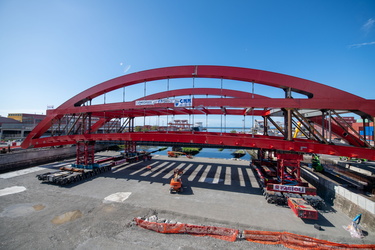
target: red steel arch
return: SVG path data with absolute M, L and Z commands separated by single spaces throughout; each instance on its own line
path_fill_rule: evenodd
M 222 66 L 181 66 L 151 69 L 118 77 L 94 86 L 78 94 L 67 101 L 54 110 L 48 110 L 46 119 L 39 123 L 22 144 L 22 148 L 48 146 L 74 143 L 81 140 L 94 140 L 173 141 L 189 143 L 204 143 L 220 145 L 237 146 L 260 148 L 268 148 L 309 153 L 322 153 L 355 157 L 361 157 L 375 160 L 374 148 L 364 139 L 348 130 L 347 124 L 342 125 L 339 120 L 332 128 L 332 133 L 348 142 L 347 146 L 334 145 L 326 141 L 324 134 L 307 139 L 292 139 L 291 135 L 293 119 L 300 121 L 311 132 L 315 132 L 314 128 L 308 128 L 310 122 L 326 128 L 329 123 L 325 113 L 330 110 L 336 114 L 336 119 L 340 119 L 339 112 L 352 112 L 372 121 L 375 116 L 375 100 L 368 100 L 344 91 L 312 81 L 278 73 L 246 68 Z M 188 114 L 201 114 L 210 115 L 217 114 L 262 116 L 267 120 L 281 111 L 285 120 L 284 138 L 261 135 L 203 133 L 149 133 L 137 133 L 133 132 L 119 133 L 96 134 L 97 129 L 116 118 L 132 118 L 142 116 L 154 116 Z M 94 105 L 90 104 L 92 99 L 117 89 L 140 83 L 166 79 L 177 79 L 180 78 L 210 78 L 225 79 L 260 84 L 285 90 L 285 98 L 271 98 L 247 92 L 223 89 L 203 88 L 182 89 L 166 91 L 143 97 L 144 100 L 153 100 L 186 95 L 195 95 L 193 106 L 178 108 L 169 103 L 161 103 L 157 105 L 136 105 L 136 101 Z M 97 117 L 95 123 L 81 133 L 42 137 L 49 130 L 60 120 L 64 117 L 78 115 L 82 117 Z M 304 118 L 303 110 L 323 112 L 325 115 L 314 115 Z M 293 92 L 305 95 L 307 98 L 293 98 Z M 210 98 L 200 98 L 201 95 L 210 95 Z

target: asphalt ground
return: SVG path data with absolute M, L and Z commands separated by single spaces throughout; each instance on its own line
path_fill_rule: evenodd
M 113 170 L 83 181 L 65 186 L 58 186 L 40 182 L 35 176 L 70 163 L 69 161 L 53 163 L 0 175 L 0 249 L 176 249 L 278 249 L 284 247 L 276 245 L 263 245 L 242 240 L 230 242 L 208 237 L 197 237 L 189 235 L 161 234 L 137 227 L 132 221 L 134 217 L 146 217 L 155 214 L 159 217 L 184 223 L 232 228 L 243 230 L 285 231 L 340 243 L 361 244 L 375 244 L 375 229 L 365 228 L 367 235 L 363 240 L 354 238 L 342 227 L 350 224 L 351 218 L 329 206 L 320 212 L 318 221 L 303 220 L 295 216 L 291 209 L 267 203 L 249 166 L 249 162 L 206 158 L 171 158 L 155 155 L 152 160 L 130 164 L 118 165 Z M 183 181 L 184 191 L 180 194 L 169 194 L 169 182 L 175 168 L 184 169 Z M 115 154 L 114 152 L 100 152 L 95 157 L 100 158 Z M 323 230 L 314 229 L 314 224 L 319 224 Z M 150 171 L 146 166 L 152 166 Z

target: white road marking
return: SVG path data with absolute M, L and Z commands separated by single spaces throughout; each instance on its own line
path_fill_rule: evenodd
M 207 176 L 210 169 L 211 169 L 212 165 L 207 165 L 207 167 L 202 174 L 198 182 L 204 182 Z
M 3 189 L 0 190 L 0 196 L 3 196 L 11 194 L 19 193 L 24 191 L 27 189 L 23 186 L 12 186 L 14 187 L 10 187 Z
M 126 169 L 137 164 L 138 162 L 130 164 L 127 163 L 123 163 L 118 165 L 113 166 L 112 169 L 112 173 L 115 173 Z
M 224 184 L 225 185 L 231 185 L 231 167 L 226 167 L 225 179 Z
M 218 166 L 213 180 L 212 183 L 217 184 L 219 183 L 220 177 L 221 172 L 222 168 L 221 166 Z
M 251 186 L 255 188 L 259 188 L 259 185 L 255 177 L 252 172 L 249 168 L 246 168 L 246 170 L 250 180 Z
M 7 179 L 23 175 L 35 172 L 42 170 L 46 170 L 50 168 L 40 167 L 34 167 L 32 168 L 31 168 L 15 171 L 2 174 L 0 176 L 1 179 Z
M 183 169 L 184 173 L 188 171 L 188 168 L 189 170 L 192 165 L 193 167 L 193 164 L 189 164 L 186 168 Z
M 155 177 L 160 174 L 163 170 L 164 168 L 160 168 L 162 169 L 158 169 L 158 171 L 154 173 L 151 177 Z M 177 163 L 174 162 L 165 167 L 165 170 L 166 169 L 174 165 L 175 164 Z
M 163 163 L 159 165 L 154 168 L 150 168 L 152 169 L 146 172 L 141 174 L 141 176 L 146 176 L 152 173 L 156 170 L 162 167 L 168 163 L 166 162 Z M 156 165 L 156 163 L 151 164 L 149 166 L 153 167 L 151 166 Z
M 189 181 L 195 180 L 194 179 L 203 166 L 203 164 L 199 164 L 197 168 L 192 172 L 188 178 Z
M 170 178 L 173 174 L 175 169 L 172 170 L 168 173 L 161 178 L 167 179 Z M 183 163 L 179 164 L 176 168 L 180 168 L 179 169 L 185 165 L 187 163 Z
M 240 182 L 240 186 L 244 187 L 246 186 L 245 183 L 243 175 L 242 168 L 238 167 L 237 169 L 238 169 L 239 180 Z
M 131 194 L 131 192 L 119 192 L 110 195 L 104 198 L 103 203 L 118 202 L 123 202 L 127 199 L 128 199 Z
M 145 167 L 143 167 L 131 173 L 130 174 L 130 175 L 134 175 L 140 172 L 145 170 L 147 167 L 146 165 Z M 152 165 L 156 164 L 156 162 L 152 164 Z M 138 161 L 137 163 L 139 163 Z

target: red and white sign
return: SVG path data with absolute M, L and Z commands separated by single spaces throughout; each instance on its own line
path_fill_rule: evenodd
M 273 187 L 273 189 L 281 192 L 286 192 L 301 193 L 305 193 L 306 191 L 305 187 L 298 186 L 294 186 L 282 185 L 274 184 Z

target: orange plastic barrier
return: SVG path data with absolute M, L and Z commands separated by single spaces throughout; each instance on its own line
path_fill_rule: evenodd
M 150 222 L 142 219 L 136 218 L 134 220 L 138 226 L 147 229 L 155 231 L 159 233 L 172 234 L 179 234 L 183 233 L 190 234 L 196 236 L 208 236 L 232 242 L 236 240 L 239 230 L 231 229 L 220 227 L 206 226 L 202 226 L 187 224 L 174 224 L 164 223 Z
M 277 244 L 282 245 L 291 249 L 302 250 L 310 249 L 319 250 L 344 249 L 362 249 L 375 250 L 375 244 L 362 244 L 360 245 L 336 243 L 324 240 L 322 240 L 306 236 L 285 232 L 260 231 L 248 230 L 243 230 L 243 238 L 248 241 L 264 244 Z M 170 234 L 179 234 L 184 233 L 196 236 L 208 236 L 232 242 L 236 241 L 239 231 L 238 230 L 220 227 L 208 226 L 202 226 L 187 224 L 177 224 L 150 222 L 136 217 L 134 220 L 138 226 L 161 233 Z
M 335 249 L 375 249 L 375 244 L 360 245 L 336 243 L 324 240 L 322 240 L 306 236 L 285 232 L 256 231 L 250 230 L 244 230 L 243 233 L 244 238 L 248 241 L 264 244 L 279 244 L 289 248 L 299 250 L 314 249 L 318 250 Z

